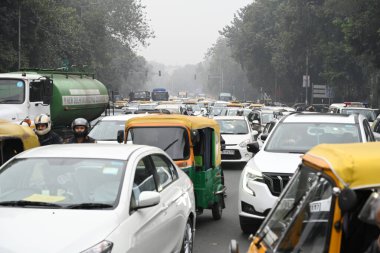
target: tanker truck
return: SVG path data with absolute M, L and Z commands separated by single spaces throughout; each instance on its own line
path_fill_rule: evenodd
M 24 70 L 20 72 L 8 73 L 0 74 L 0 119 L 8 120 L 15 123 L 19 123 L 26 118 L 33 119 L 37 115 L 43 113 L 50 115 L 53 129 L 61 133 L 65 139 L 65 131 L 70 129 L 68 127 L 75 118 L 82 117 L 90 121 L 95 119 L 103 113 L 108 105 L 109 99 L 107 88 L 99 81 L 95 79 L 93 75 L 84 73 L 49 70 L 40 70 Z

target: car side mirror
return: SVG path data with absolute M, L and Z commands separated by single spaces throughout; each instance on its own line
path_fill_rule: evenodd
M 225 150 L 226 144 L 225 145 L 225 140 L 223 139 L 221 139 L 221 150 Z
M 239 246 L 237 241 L 235 240 L 231 240 L 229 247 L 229 252 L 232 253 L 239 253 Z
M 255 154 L 259 152 L 260 150 L 259 145 L 257 141 L 253 141 L 255 142 L 249 143 L 247 145 L 247 151 L 252 153 Z
M 156 205 L 160 203 L 160 193 L 152 191 L 144 191 L 140 193 L 136 209 L 139 209 L 151 207 Z
M 119 143 L 123 143 L 124 139 L 124 130 L 118 130 L 117 135 L 117 142 Z
M 261 137 L 260 137 L 262 141 L 265 141 L 267 139 L 268 135 L 269 134 L 262 134 Z

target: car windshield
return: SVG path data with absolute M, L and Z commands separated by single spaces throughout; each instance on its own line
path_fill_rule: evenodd
M 91 137 L 98 141 L 117 141 L 117 134 L 119 130 L 124 130 L 125 126 L 125 121 L 107 121 L 103 120 L 103 121 L 98 122 L 90 132 L 89 135 Z M 129 136 L 128 141 L 130 141 L 131 140 Z
M 4 80 L 0 80 L 0 104 L 20 104 L 24 102 L 25 94 L 25 85 L 23 81 L 22 80 L 6 79 Z
M 185 128 L 179 127 L 135 127 L 130 129 L 128 135 L 131 135 L 132 140 L 134 144 L 148 145 L 158 147 L 162 149 L 174 160 L 183 160 L 188 158 L 190 154 L 189 140 L 187 132 Z
M 281 123 L 275 129 L 267 143 L 265 150 L 275 152 L 291 152 L 304 153 L 314 146 L 323 143 L 355 143 L 361 141 L 358 125 L 352 124 L 330 123 Z
M 16 159 L 5 165 L 0 172 L 0 207 L 11 203 L 15 205 L 28 203 L 30 207 L 47 203 L 54 204 L 60 208 L 67 208 L 83 206 L 85 209 L 91 206 L 95 208 L 114 207 L 117 205 L 125 169 L 126 165 L 125 161 L 105 159 L 73 158 L 36 158 Z
M 373 122 L 376 118 L 376 114 L 374 110 L 370 109 L 357 109 L 347 108 L 343 108 L 341 111 L 342 114 L 352 114 L 357 113 L 362 115 L 367 118 L 367 119 L 369 122 Z
M 332 192 L 333 186 L 331 182 L 325 178 L 320 176 L 317 172 L 303 166 L 295 175 L 286 191 L 282 196 L 280 200 L 266 219 L 259 233 L 265 244 L 277 252 L 301 252 L 318 253 L 325 252 L 325 248 L 327 243 L 327 238 L 332 199 Z
M 217 121 L 220 127 L 221 134 L 248 134 L 248 126 L 246 121 L 242 119 L 228 119 L 220 120 L 218 119 Z

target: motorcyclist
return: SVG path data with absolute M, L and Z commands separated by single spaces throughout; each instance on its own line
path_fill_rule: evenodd
M 36 116 L 34 120 L 35 128 L 35 132 L 37 135 L 41 146 L 49 145 L 54 144 L 61 144 L 63 143 L 63 139 L 57 134 L 53 131 L 51 129 L 51 121 L 49 116 L 45 114 L 41 114 L 37 116 Z
M 90 125 L 88 121 L 84 118 L 77 118 L 72 122 L 71 127 L 74 135 L 72 138 L 71 137 L 67 143 L 96 143 L 96 140 L 88 136 Z

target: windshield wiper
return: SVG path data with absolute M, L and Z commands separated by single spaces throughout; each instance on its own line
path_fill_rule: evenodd
M 298 154 L 305 154 L 305 151 L 290 151 L 287 153 Z
M 113 206 L 113 205 L 102 203 L 81 203 L 79 204 L 75 204 L 67 206 L 66 207 L 66 208 L 71 209 L 101 209 L 112 208 Z
M 175 140 L 167 146 L 164 150 L 165 151 L 168 149 L 178 141 L 180 139 L 177 139 Z
M 62 208 L 62 206 L 54 203 L 45 202 L 35 201 L 31 201 L 20 200 L 16 201 L 6 201 L 0 202 L 0 206 L 8 206 L 21 207 L 34 206 L 45 207 Z

